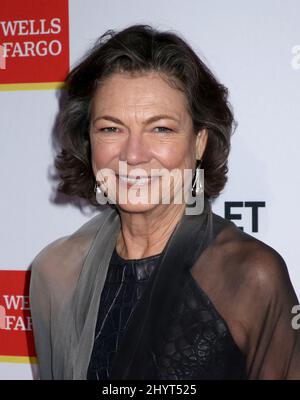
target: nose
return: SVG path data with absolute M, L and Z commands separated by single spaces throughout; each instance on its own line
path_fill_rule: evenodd
M 135 131 L 137 132 L 130 132 L 122 148 L 120 155 L 120 161 L 126 161 L 129 165 L 133 165 L 135 166 L 140 164 L 147 163 L 150 159 L 150 148 L 149 143 L 146 143 L 146 139 L 141 132 Z

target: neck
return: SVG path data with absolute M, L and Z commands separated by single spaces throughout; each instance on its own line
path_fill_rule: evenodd
M 121 228 L 116 245 L 116 250 L 121 257 L 127 259 L 138 259 L 158 254 L 162 252 L 173 231 L 183 215 L 185 208 L 185 204 L 173 204 L 166 207 L 146 212 L 134 213 L 126 212 L 120 209 L 119 211 L 121 222 Z

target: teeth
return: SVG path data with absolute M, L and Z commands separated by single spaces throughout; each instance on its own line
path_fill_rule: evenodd
M 121 176 L 119 176 L 120 179 L 125 182 L 133 184 L 137 183 L 142 184 L 146 183 L 152 180 L 150 179 L 152 178 L 145 177 L 147 178 L 141 178 L 135 179 L 137 178 L 132 178 Z

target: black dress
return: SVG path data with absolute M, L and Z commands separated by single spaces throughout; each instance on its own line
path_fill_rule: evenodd
M 207 296 L 196 283 L 191 274 L 187 274 L 181 293 L 174 305 L 173 312 L 169 314 L 168 330 L 165 334 L 162 348 L 156 349 L 156 354 L 152 354 L 155 362 L 149 369 L 150 373 L 144 379 L 169 379 L 173 380 L 196 379 L 247 379 L 246 364 L 245 357 L 232 338 L 226 323 L 216 310 Z M 124 260 L 114 249 L 101 296 L 96 327 L 94 344 L 87 373 L 87 380 L 109 380 L 114 357 L 118 351 L 132 313 L 141 297 L 151 275 L 157 265 L 160 254 L 136 260 Z

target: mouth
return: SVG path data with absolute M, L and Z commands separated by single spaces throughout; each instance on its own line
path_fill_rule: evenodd
M 151 183 L 159 177 L 157 176 L 142 176 L 130 177 L 123 175 L 117 175 L 119 181 L 130 186 L 135 185 L 141 186 L 144 185 Z

